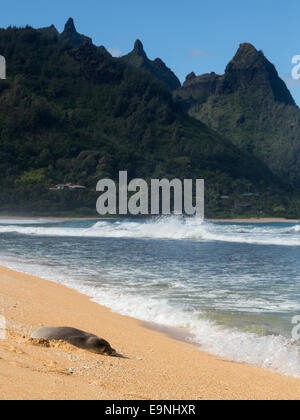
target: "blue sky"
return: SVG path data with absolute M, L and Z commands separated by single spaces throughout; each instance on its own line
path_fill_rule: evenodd
M 95 45 L 103 45 L 110 50 L 124 54 L 131 50 L 136 39 L 141 39 L 149 58 L 161 57 L 183 82 L 186 75 L 192 71 L 198 74 L 214 71 L 218 73 L 223 73 L 226 65 L 234 55 L 240 43 L 250 42 L 263 51 L 269 60 L 275 64 L 280 75 L 286 79 L 296 101 L 300 106 L 300 85 L 289 79 L 292 68 L 292 56 L 300 54 L 300 33 L 299 28 L 300 2 L 295 0 L 287 2 L 276 0 L 216 0 L 212 1 L 192 0 L 111 0 L 107 1 L 97 0 L 78 1 L 74 0 L 10 0 L 1 8 L 0 27 L 6 27 L 10 25 L 23 26 L 28 24 L 34 27 L 48 26 L 53 23 L 62 32 L 66 20 L 72 15 L 78 31 L 93 38 Z

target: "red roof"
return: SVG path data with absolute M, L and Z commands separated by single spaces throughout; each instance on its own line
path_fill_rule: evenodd
M 85 186 L 77 185 L 70 185 L 71 188 L 81 188 L 86 189 L 86 187 Z

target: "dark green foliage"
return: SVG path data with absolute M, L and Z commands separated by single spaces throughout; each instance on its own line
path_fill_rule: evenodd
M 158 58 L 153 61 L 148 58 L 144 50 L 143 45 L 140 40 L 137 40 L 134 47 L 133 51 L 127 55 L 122 57 L 121 60 L 135 67 L 143 69 L 148 71 L 160 80 L 171 90 L 175 90 L 180 88 L 181 84 L 179 80 L 173 72 L 165 64 L 162 60 Z
M 214 73 L 201 76 L 189 75 L 185 84 L 175 94 L 176 100 L 180 102 L 190 114 L 225 136 L 241 149 L 252 153 L 267 164 L 274 173 L 294 188 L 300 188 L 300 112 L 285 84 L 279 77 L 275 68 L 265 57 L 262 52 L 258 52 L 251 44 L 242 44 L 234 58 L 227 67 L 225 75 L 219 76 Z
M 70 18 L 67 22 L 64 29 L 63 33 L 60 36 L 60 40 L 68 42 L 71 45 L 75 48 L 77 48 L 86 43 L 92 44 L 92 40 L 90 38 L 83 35 L 78 34 L 75 27 L 74 22 L 72 18 Z
M 104 176 L 118 180 L 118 170 L 128 170 L 129 178 L 140 177 L 148 179 L 156 177 L 205 178 L 207 187 L 206 194 L 209 214 L 221 214 L 223 207 L 218 202 L 220 194 L 241 194 L 248 191 L 261 192 L 264 197 L 271 197 L 275 192 L 282 193 L 277 181 L 265 165 L 248 153 L 242 151 L 200 122 L 190 117 L 173 101 L 171 93 L 159 80 L 148 72 L 111 57 L 104 48 L 98 48 L 86 41 L 77 49 L 64 39 L 63 43 L 54 30 L 39 31 L 28 27 L 24 29 L 11 28 L 0 31 L 0 53 L 6 57 L 8 79 L 0 82 L 0 147 L 1 187 L 0 212 L 57 214 L 67 212 L 79 215 L 91 215 L 95 210 L 96 196 L 95 189 L 97 181 Z M 48 191 L 52 185 L 64 182 L 78 183 L 88 186 L 89 192 Z M 274 205 L 272 201 L 262 210 L 271 212 Z M 262 211 L 256 202 L 253 211 Z M 300 207 L 295 204 L 295 212 Z M 275 206 L 283 205 L 280 201 Z

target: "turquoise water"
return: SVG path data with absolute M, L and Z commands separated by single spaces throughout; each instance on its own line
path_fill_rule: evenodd
M 262 366 L 290 375 L 300 377 L 300 360 L 298 344 L 291 341 L 292 318 L 300 313 L 300 224 L 266 224 L 204 223 L 199 220 L 171 217 L 152 220 L 125 220 L 79 221 L 53 223 L 44 221 L 2 220 L 0 224 L 0 263 L 18 270 L 38 275 L 74 288 L 90 296 L 96 301 L 119 313 L 167 326 L 183 328 L 200 349 L 230 359 Z

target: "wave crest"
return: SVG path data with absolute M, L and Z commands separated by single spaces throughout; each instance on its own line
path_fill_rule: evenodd
M 259 225 L 248 224 L 242 227 L 237 224 L 231 224 L 209 223 L 197 218 L 186 219 L 182 217 L 174 216 L 169 217 L 161 217 L 156 219 L 136 221 L 137 220 L 106 220 L 100 221 L 82 228 L 82 223 L 74 222 L 67 224 L 61 223 L 56 225 L 28 226 L 22 226 L 15 224 L 0 226 L 0 233 L 15 233 L 23 235 L 79 237 L 110 238 L 117 238 L 176 240 L 213 241 L 265 245 L 296 246 L 300 246 L 300 238 L 297 234 L 300 230 L 300 225 L 286 228 L 268 225 Z

